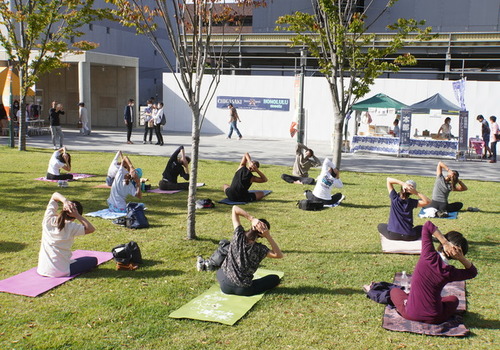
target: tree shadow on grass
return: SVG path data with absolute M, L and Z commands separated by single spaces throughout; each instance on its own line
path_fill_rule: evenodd
M 13 252 L 17 252 L 23 250 L 27 245 L 28 244 L 16 242 L 12 242 L 0 241 L 0 252 L 4 253 Z
M 116 269 L 97 268 L 94 273 L 92 272 L 81 274 L 78 278 L 94 279 L 113 278 L 127 278 L 140 279 L 159 278 L 169 276 L 177 276 L 181 275 L 185 273 L 185 271 L 172 269 L 172 270 L 164 269 L 166 270 L 144 270 L 141 266 L 138 269 L 133 271 L 127 270 L 121 270 L 117 271 Z
M 367 209 L 372 208 L 388 208 L 391 206 L 387 205 L 369 205 L 355 204 L 344 201 L 340 204 L 340 205 L 344 207 L 355 208 L 363 208 Z M 347 199 L 348 201 L 348 198 Z
M 480 314 L 472 312 L 467 312 L 466 317 L 467 326 L 476 328 L 487 329 L 492 329 L 496 330 L 500 329 L 500 320 L 496 319 L 484 319 Z
M 336 288 L 332 289 L 320 287 L 305 286 L 293 287 L 281 287 L 281 286 L 273 290 L 275 294 L 280 294 L 301 295 L 305 294 L 324 295 L 343 295 L 362 294 L 366 294 L 362 290 L 351 288 Z

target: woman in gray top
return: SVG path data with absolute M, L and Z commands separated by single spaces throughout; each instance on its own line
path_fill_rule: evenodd
M 234 235 L 229 245 L 228 253 L 221 267 L 217 272 L 217 276 L 222 292 L 226 294 L 232 294 L 246 296 L 260 294 L 278 285 L 281 282 L 279 276 L 273 274 L 257 279 L 253 279 L 255 272 L 259 266 L 260 262 L 266 257 L 282 259 L 283 255 L 278 245 L 271 236 L 269 231 L 270 227 L 269 223 L 265 220 L 256 218 L 237 206 L 233 206 L 232 211 L 232 219 L 234 230 Z M 239 217 L 243 217 L 250 221 L 252 226 L 249 230 L 245 231 L 242 226 Z M 259 237 L 265 237 L 272 248 L 269 248 L 263 244 L 256 242 Z
M 451 191 L 465 191 L 469 188 L 460 180 L 458 171 L 450 169 L 447 165 L 442 162 L 439 162 L 436 171 L 436 180 L 434 185 L 431 204 L 428 206 L 435 208 L 440 211 L 447 212 L 457 212 L 463 207 L 463 203 L 460 202 L 448 203 L 448 196 Z M 447 170 L 447 177 L 443 176 L 442 171 Z

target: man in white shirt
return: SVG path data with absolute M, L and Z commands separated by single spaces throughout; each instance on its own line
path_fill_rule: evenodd
M 80 132 L 84 135 L 90 135 L 90 129 L 88 125 L 89 118 L 88 117 L 88 111 L 83 102 L 78 103 L 79 109 L 79 120 L 82 124 L 82 127 Z

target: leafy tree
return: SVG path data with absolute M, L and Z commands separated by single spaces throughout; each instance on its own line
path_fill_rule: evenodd
M 157 0 L 153 1 L 139 0 L 105 0 L 117 6 L 114 13 L 123 25 L 134 27 L 138 33 L 146 36 L 162 57 L 168 69 L 172 72 L 179 71 L 174 76 L 183 96 L 191 111 L 192 117 L 192 147 L 189 191 L 188 197 L 187 234 L 188 239 L 196 239 L 195 222 L 195 207 L 199 152 L 200 132 L 207 107 L 215 93 L 220 80 L 224 55 L 222 50 L 218 51 L 211 40 L 214 26 L 223 31 L 229 23 L 233 34 L 241 30 L 240 16 L 247 8 L 266 5 L 264 0 L 235 0 L 232 4 L 228 4 L 223 0 L 182 0 L 166 1 Z M 210 79 L 208 90 L 202 96 L 201 87 L 203 79 Z M 165 29 L 168 41 L 161 41 L 157 29 Z M 154 7 L 146 5 L 154 2 Z M 173 52 L 173 58 L 168 54 Z
M 63 54 L 80 50 L 89 50 L 95 48 L 96 44 L 85 41 L 74 42 L 71 48 L 69 43 L 75 38 L 85 34 L 78 30 L 82 25 L 104 16 L 103 11 L 93 9 L 94 0 L 13 0 L 0 2 L 0 43 L 6 51 L 12 66 L 19 72 L 20 88 L 20 98 L 22 115 L 19 121 L 19 150 L 26 150 L 26 134 L 27 126 L 25 122 L 26 96 L 30 87 L 34 86 L 41 76 L 55 69 L 66 66 L 62 61 Z M 11 132 L 11 144 L 14 148 L 14 139 Z
M 415 57 L 409 53 L 396 55 L 400 50 L 413 41 L 431 40 L 430 27 L 421 29 L 425 22 L 412 19 L 400 19 L 387 27 L 395 33 L 383 48 L 370 46 L 376 34 L 367 33 L 371 24 L 365 14 L 373 1 L 368 1 L 363 12 L 359 12 L 357 6 L 358 0 L 312 0 L 314 10 L 313 14 L 298 12 L 280 17 L 277 22 L 278 28 L 298 34 L 292 39 L 292 45 L 305 46 L 313 57 L 317 58 L 320 70 L 327 80 L 329 84 L 334 109 L 333 152 L 333 162 L 340 168 L 344 121 L 349 110 L 356 101 L 370 91 L 370 86 L 378 76 L 387 71 L 397 72 L 401 65 L 411 65 L 416 63 Z M 398 0 L 389 0 L 383 11 L 377 16 L 376 20 Z M 396 56 L 392 63 L 386 59 Z

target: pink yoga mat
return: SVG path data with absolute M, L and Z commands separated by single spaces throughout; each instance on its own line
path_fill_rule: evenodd
M 76 173 L 69 173 L 73 175 L 73 179 L 71 180 L 66 180 L 68 181 L 72 181 L 85 178 L 94 177 L 97 175 L 84 174 Z M 45 177 L 38 177 L 40 178 L 36 178 L 33 180 L 52 182 L 57 182 L 60 180 L 50 180 Z
M 74 275 L 66 277 L 45 277 L 41 276 L 36 272 L 37 268 L 36 267 L 19 274 L 0 281 L 0 292 L 4 292 L 32 297 L 35 297 L 71 279 L 79 275 Z M 114 257 L 111 252 L 106 252 L 83 250 L 75 250 L 72 255 L 72 259 L 80 258 L 86 256 L 98 258 L 98 265 L 99 265 L 110 260 Z

